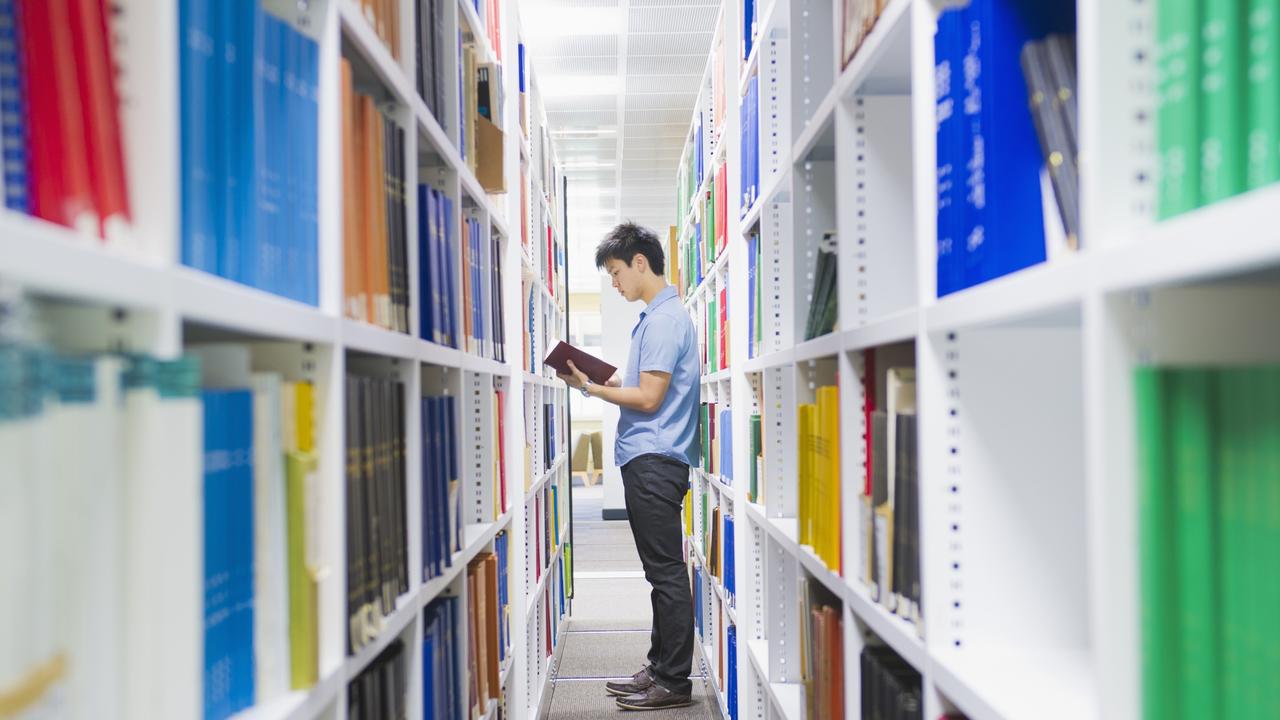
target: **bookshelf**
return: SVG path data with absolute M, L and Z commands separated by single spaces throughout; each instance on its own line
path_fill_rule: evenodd
M 60 530 L 91 518 L 99 553 L 112 559 L 88 586 L 54 565 L 30 569 L 44 597 L 72 591 L 98 599 L 92 621 L 141 639 L 82 638 L 68 644 L 33 623 L 28 647 L 6 650 L 0 672 L 0 707 L 70 717 L 231 717 L 259 720 L 342 720 L 368 672 L 388 673 L 409 719 L 432 716 L 423 679 L 429 615 L 446 599 L 465 609 L 478 599 L 474 564 L 497 552 L 508 603 L 502 624 L 498 685 L 476 704 L 477 717 L 537 718 L 553 669 L 571 593 L 565 388 L 536 361 L 563 333 L 566 304 L 563 187 L 533 71 L 523 56 L 516 1 L 414 0 L 253 4 L 314 44 L 314 136 L 279 140 L 315 158 L 314 302 L 302 302 L 184 264 L 181 76 L 181 20 L 195 0 L 162 9 L 130 0 L 112 4 L 111 31 L 128 42 L 117 46 L 120 136 L 132 215 L 128 234 L 98 235 L 0 206 L 0 290 L 6 348 L 77 369 L 67 358 L 90 354 L 103 398 L 116 391 L 132 413 L 96 430 L 119 425 L 123 451 L 94 442 L 85 460 L 131 471 L 107 472 L 101 509 L 69 512 L 6 481 L 14 505 L 56 520 L 34 543 L 69 552 Z M 313 677 L 242 697 L 236 711 L 206 714 L 203 585 L 205 502 L 199 394 L 243 369 L 310 389 L 313 460 L 305 482 L 306 568 L 314 594 Z M 398 332 L 350 314 L 345 253 L 342 61 L 350 64 L 355 91 L 375 98 L 376 112 L 403 133 L 403 143 L 386 152 L 404 186 L 386 192 L 398 204 L 406 326 Z M 394 531 L 384 562 L 398 565 L 399 583 L 350 613 L 352 543 L 350 379 L 381 380 L 396 452 L 377 481 L 378 516 Z M 452 397 L 456 464 L 456 535 L 440 568 L 427 567 L 436 524 L 423 511 L 434 504 L 430 430 L 438 425 L 423 399 Z M 502 141 L 480 147 L 497 166 L 504 192 L 465 156 L 464 134 L 476 120 L 463 111 L 459 35 L 474 43 L 477 60 L 499 66 L 494 113 Z M 450 48 L 442 53 L 442 105 L 428 104 L 419 92 L 416 26 L 432 11 Z M 451 229 L 440 236 L 452 253 L 430 279 L 424 275 L 429 230 L 419 223 L 435 211 L 417 202 L 420 182 L 449 200 Z M 154 360 L 163 384 L 184 369 L 184 402 L 133 406 L 139 386 L 115 387 L 123 370 L 141 374 Z M 453 301 L 440 315 L 420 294 L 434 279 L 450 281 L 456 299 L 465 287 L 489 315 L 475 317 L 470 348 L 462 335 L 470 308 Z M 65 484 L 77 474 L 54 475 L 37 453 L 6 443 L 6 463 Z M 20 415 L 18 425 L 52 449 L 67 443 L 48 429 L 55 418 Z M 453 658 L 466 668 L 469 608 L 452 616 Z M 140 483 L 161 473 L 171 479 L 162 498 L 139 495 Z M 430 319 L 457 329 L 453 343 L 422 337 Z M 473 274 L 466 278 L 462 244 L 468 221 L 474 238 Z M 294 520 L 281 514 L 264 521 L 264 531 L 285 536 Z M 96 681 L 73 669 L 77 662 L 114 669 Z M 175 359 L 198 352 L 206 362 L 195 375 Z M 23 392 L 23 374 L 0 379 L 6 391 Z M 452 690 L 466 701 L 469 678 L 463 673 Z M 159 679 L 167 689 L 160 698 L 140 688 Z M 287 192 L 306 195 L 305 179 Z
M 1151 366 L 1179 368 L 1275 365 L 1280 355 L 1266 319 L 1276 306 L 1280 246 L 1265 214 L 1280 198 L 1275 181 L 1161 219 L 1159 215 L 1155 20 L 1166 3 L 1077 1 L 1061 4 L 1075 16 L 1080 153 L 1080 248 L 1069 250 L 1048 180 L 1042 181 L 1044 260 L 941 295 L 935 30 L 946 2 L 894 0 L 881 3 L 822 0 L 726 0 L 675 183 L 679 201 L 669 250 L 679 261 L 669 276 L 704 338 L 708 304 L 728 285 L 728 365 L 704 369 L 702 402 L 731 410 L 731 450 L 732 479 L 703 468 L 691 472 L 686 543 L 701 616 L 698 645 L 723 714 L 731 715 L 727 689 L 715 672 L 728 626 L 738 633 L 738 711 L 759 719 L 829 717 L 810 708 L 805 675 L 806 599 L 825 598 L 839 618 L 844 717 L 861 716 L 860 656 L 890 652 L 919 677 L 920 717 L 954 716 L 988 720 L 1028 717 L 1142 718 L 1144 621 L 1143 464 L 1134 373 Z M 870 410 L 887 410 L 891 371 L 913 370 L 915 491 L 892 521 L 913 524 L 916 556 L 920 599 L 892 608 L 865 576 L 869 532 L 879 525 L 862 496 L 877 453 L 865 437 L 878 437 Z M 837 571 L 804 529 L 813 503 L 803 484 L 802 406 L 821 403 L 820 388 L 838 386 L 838 486 L 818 486 L 820 499 L 838 498 Z M 804 338 L 824 232 L 837 239 L 838 319 L 832 333 Z M 734 518 L 736 591 L 731 606 L 701 534 L 714 510 Z M 707 197 L 720 162 L 728 163 L 727 247 L 706 246 Z M 840 62 L 845 8 L 880 11 L 847 63 Z M 753 77 L 759 90 L 758 146 L 744 145 L 742 119 Z M 757 491 L 752 493 L 751 415 L 762 415 Z M 759 160 L 754 196 L 739 189 L 750 149 Z M 722 139 L 714 116 L 718 92 L 728 95 Z M 758 338 L 748 323 L 755 302 L 765 316 Z M 753 17 L 755 32 L 750 52 L 739 44 Z

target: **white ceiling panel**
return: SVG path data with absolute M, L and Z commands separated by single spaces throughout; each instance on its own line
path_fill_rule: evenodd
M 674 220 L 676 173 L 706 64 L 720 0 L 519 0 L 525 28 L 544 35 L 524 38 L 529 48 L 530 67 L 538 87 L 554 91 L 545 101 L 548 118 L 568 186 L 570 246 L 588 253 L 619 218 L 633 219 L 663 234 Z M 579 8 L 619 8 L 616 16 L 591 10 L 600 22 L 562 23 L 558 17 L 582 17 L 572 11 Z M 598 275 L 590 263 L 574 262 L 570 271 L 572 282 L 598 283 Z M 594 87 L 583 89 L 581 83 L 594 82 L 585 76 L 597 77 Z
M 707 54 L 667 55 L 638 55 L 629 53 L 626 59 L 626 72 L 630 75 L 645 75 L 696 74 L 701 77 L 707 61 Z M 693 111 L 690 107 L 690 116 Z
M 631 33 L 644 32 L 688 32 L 692 30 L 706 32 L 708 45 L 706 49 L 709 53 L 710 36 L 718 13 L 718 6 L 667 1 L 662 7 L 638 7 L 638 2 L 630 2 L 631 9 L 628 18 L 628 28 Z

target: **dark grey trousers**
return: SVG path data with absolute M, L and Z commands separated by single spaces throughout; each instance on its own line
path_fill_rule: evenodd
M 684 557 L 681 521 L 682 502 L 688 488 L 689 468 L 686 464 L 661 455 L 649 454 L 634 458 L 621 468 L 629 521 L 647 580 L 652 586 L 651 598 L 653 615 L 649 664 L 659 683 L 672 692 L 690 693 L 693 685 L 689 679 L 694 648 L 694 629 L 691 590 Z

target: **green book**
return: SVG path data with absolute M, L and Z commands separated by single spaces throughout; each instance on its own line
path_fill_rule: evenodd
M 1223 441 L 1216 458 L 1216 474 L 1218 485 L 1218 579 L 1221 655 L 1219 663 L 1221 701 L 1219 717 L 1226 719 L 1251 717 L 1246 693 L 1249 673 L 1248 660 L 1244 649 L 1250 629 L 1246 624 L 1245 614 L 1248 603 L 1246 588 L 1250 568 L 1243 512 L 1245 499 L 1243 478 L 1247 473 L 1248 460 L 1242 437 L 1248 430 L 1247 408 L 1256 398 L 1244 377 L 1236 371 L 1219 371 L 1217 417 L 1219 434 Z
M 1202 17 L 1201 110 L 1201 204 L 1213 203 L 1235 195 L 1244 190 L 1245 170 L 1245 15 L 1247 0 L 1204 0 L 1204 13 Z
M 1180 705 L 1185 718 L 1215 718 L 1220 699 L 1218 688 L 1217 586 L 1215 575 L 1217 553 L 1213 455 L 1214 448 L 1213 371 L 1186 369 L 1170 371 L 1174 391 L 1170 411 L 1172 422 L 1174 525 L 1176 532 L 1176 563 L 1180 669 L 1179 673 Z
M 1175 537 L 1172 499 L 1167 481 L 1170 469 L 1169 444 L 1167 374 L 1158 368 L 1145 367 L 1137 370 L 1134 376 L 1139 468 L 1139 556 L 1140 560 L 1142 679 L 1143 717 L 1149 720 L 1165 720 L 1176 717 L 1180 699 L 1176 695 L 1179 637 L 1174 631 L 1176 570 L 1173 541 Z
M 1247 136 L 1246 186 L 1251 190 L 1280 180 L 1280 5 L 1273 0 L 1250 0 L 1248 13 Z
M 1264 608 L 1263 619 L 1266 623 L 1261 634 L 1262 645 L 1265 655 L 1262 659 L 1262 677 L 1272 680 L 1264 685 L 1267 691 L 1262 714 L 1267 717 L 1280 717 L 1280 684 L 1273 681 L 1280 672 L 1280 619 L 1274 609 L 1280 606 L 1280 574 L 1269 572 L 1263 574 L 1265 584 L 1258 600 L 1258 607 Z M 1259 557 L 1275 558 L 1280 549 L 1280 479 L 1280 446 L 1273 440 L 1263 445 L 1263 463 L 1260 477 L 1264 479 L 1264 496 L 1260 506 L 1263 510 L 1262 523 L 1264 548 Z M 1265 369 L 1262 396 L 1263 415 L 1259 423 L 1259 437 L 1275 439 L 1280 436 L 1280 366 L 1273 365 Z
M 1157 110 L 1157 143 L 1159 155 L 1158 216 L 1163 219 L 1191 210 L 1199 205 L 1199 148 L 1200 2 L 1191 0 L 1160 0 L 1156 10 L 1158 99 Z
M 749 422 L 751 435 L 750 440 L 750 475 L 748 495 L 748 501 L 755 502 L 758 496 L 759 468 L 758 460 L 762 451 L 762 433 L 761 416 L 757 414 L 750 416 Z

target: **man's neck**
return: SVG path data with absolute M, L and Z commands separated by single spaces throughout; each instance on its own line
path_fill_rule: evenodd
M 653 282 L 647 285 L 641 296 L 641 300 L 647 305 L 651 304 L 655 297 L 663 290 L 667 287 L 667 283 L 664 278 L 655 277 Z

